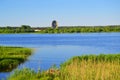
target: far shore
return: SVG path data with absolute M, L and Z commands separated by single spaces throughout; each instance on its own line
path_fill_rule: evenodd
M 64 26 L 55 28 L 49 27 L 32 27 L 28 25 L 23 25 L 20 27 L 14 27 L 8 26 L 4 27 L 0 27 L 0 34 L 9 34 L 13 33 L 11 34 L 18 33 L 33 33 L 48 34 L 52 34 L 67 33 L 96 33 L 111 32 L 120 32 L 120 25 L 106 26 Z

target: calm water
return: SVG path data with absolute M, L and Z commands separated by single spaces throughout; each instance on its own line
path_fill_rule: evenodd
M 27 61 L 23 64 L 17 67 L 20 68 L 26 67 L 31 68 L 37 71 L 40 67 L 41 70 L 45 70 L 50 68 L 53 64 L 55 64 L 59 67 L 60 64 L 65 61 L 74 56 L 76 56 L 84 54 L 95 54 L 106 53 L 104 54 L 113 53 L 120 53 L 120 33 L 86 33 L 82 34 L 0 34 L 0 45 L 9 46 L 14 46 L 29 47 L 34 49 L 34 54 L 29 57 L 28 61 Z M 4 78 L 10 74 L 8 73 L 0 73 L 0 79 Z

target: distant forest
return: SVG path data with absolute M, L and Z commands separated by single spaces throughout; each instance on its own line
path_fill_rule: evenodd
M 23 25 L 20 27 L 14 27 L 8 26 L 4 27 L 0 27 L 0 33 L 27 33 L 34 32 L 34 30 L 30 27 L 32 26 L 27 25 Z
M 97 32 L 120 32 L 120 25 L 108 26 L 62 26 L 57 28 L 47 27 L 32 27 L 28 25 L 23 25 L 20 27 L 13 27 L 9 26 L 5 27 L 0 27 L 0 33 L 91 33 L 94 32 L 92 33 Z

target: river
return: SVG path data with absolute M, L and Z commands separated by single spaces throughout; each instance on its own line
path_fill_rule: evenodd
M 83 33 L 77 34 L 77 33 L 75 34 L 0 34 L 0 45 L 3 46 L 16 46 L 32 48 L 34 51 L 32 55 L 30 56 L 26 62 L 18 66 L 19 70 L 20 69 L 25 67 L 30 68 L 36 71 L 39 69 L 43 70 L 47 70 L 48 69 L 53 65 L 55 64 L 59 67 L 60 64 L 64 62 L 70 58 L 74 56 L 77 56 L 87 54 L 99 54 L 103 53 L 105 54 L 116 53 L 120 53 L 120 33 Z M 0 73 L 0 80 L 3 78 L 6 78 L 11 73 Z

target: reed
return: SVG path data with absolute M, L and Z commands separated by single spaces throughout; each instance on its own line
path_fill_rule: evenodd
M 120 80 L 120 54 L 102 54 L 98 55 L 88 55 L 78 56 L 74 57 L 67 61 L 62 64 L 61 65 L 59 69 L 55 68 L 50 69 L 46 71 L 40 71 L 36 72 L 30 69 L 25 69 L 27 68 L 20 70 L 16 70 L 13 75 L 12 73 L 11 76 L 7 79 L 10 80 L 29 80 L 27 79 L 32 80 Z

